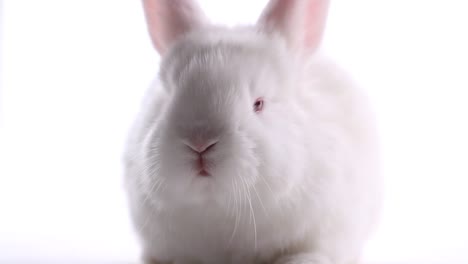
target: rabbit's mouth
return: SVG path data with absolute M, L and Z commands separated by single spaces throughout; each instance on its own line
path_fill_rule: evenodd
M 208 177 L 212 175 L 204 168 L 200 170 L 197 175 L 203 177 Z
M 207 157 L 213 152 L 216 144 L 217 144 L 218 140 L 214 140 L 203 142 L 199 142 L 195 140 L 189 140 L 184 143 L 191 154 L 193 154 L 195 159 L 193 161 L 193 169 L 196 173 L 197 176 L 204 177 L 212 176 L 208 170 L 211 166 L 211 165 Z
M 201 154 L 199 154 L 195 162 L 194 163 L 194 169 L 197 173 L 197 176 L 202 177 L 207 177 L 211 176 L 209 169 L 210 165 L 206 158 Z

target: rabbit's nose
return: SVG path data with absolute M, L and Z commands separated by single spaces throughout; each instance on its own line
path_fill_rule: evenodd
M 202 154 L 207 152 L 214 148 L 214 147 L 218 142 L 217 140 L 207 141 L 196 141 L 190 140 L 192 141 L 185 142 L 185 146 L 186 144 L 190 149 L 199 154 Z

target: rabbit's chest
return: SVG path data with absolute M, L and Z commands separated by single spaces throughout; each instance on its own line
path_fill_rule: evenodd
M 164 255 L 169 259 L 178 259 L 184 263 L 267 263 L 278 254 L 279 249 L 288 244 L 294 244 L 299 240 L 300 234 L 295 230 L 299 230 L 296 223 L 284 221 L 279 215 L 268 218 L 259 212 L 250 212 L 246 210 L 236 215 L 210 215 L 201 211 L 197 212 L 181 212 L 165 219 L 161 219 L 158 225 L 161 240 L 157 249 L 159 255 Z

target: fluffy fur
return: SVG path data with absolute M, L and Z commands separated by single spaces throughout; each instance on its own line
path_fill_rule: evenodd
M 126 182 L 132 216 L 143 247 L 143 258 L 149 263 L 276 263 L 350 264 L 358 262 L 362 247 L 376 219 L 379 205 L 380 181 L 378 176 L 376 136 L 371 112 L 365 98 L 343 71 L 319 53 L 294 47 L 280 34 L 259 30 L 260 25 L 253 27 L 229 29 L 210 26 L 193 28 L 163 46 L 170 48 L 163 53 L 159 77 L 148 91 L 140 114 L 131 131 L 125 156 Z M 187 149 L 186 140 L 194 137 L 213 138 L 218 141 L 214 149 L 205 155 L 211 177 L 199 177 L 191 165 L 196 157 Z M 255 113 L 252 106 L 258 97 L 264 98 L 265 106 L 263 112 Z

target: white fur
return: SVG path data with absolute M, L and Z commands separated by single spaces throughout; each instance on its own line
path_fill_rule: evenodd
M 362 247 L 376 219 L 380 200 L 380 180 L 378 175 L 376 138 L 372 115 L 365 98 L 343 71 L 318 53 L 304 58 L 303 54 L 292 52 L 281 37 L 258 32 L 255 28 L 228 29 L 204 27 L 181 37 L 163 57 L 159 77 L 148 93 L 141 112 L 131 132 L 125 157 L 127 190 L 135 226 L 143 247 L 143 257 L 150 263 L 279 263 L 350 264 L 358 261 Z M 209 135 L 220 140 L 215 149 L 207 154 L 212 177 L 198 177 L 189 164 L 194 158 L 183 141 L 196 134 Z M 265 110 L 256 114 L 251 107 L 258 96 L 265 99 Z

